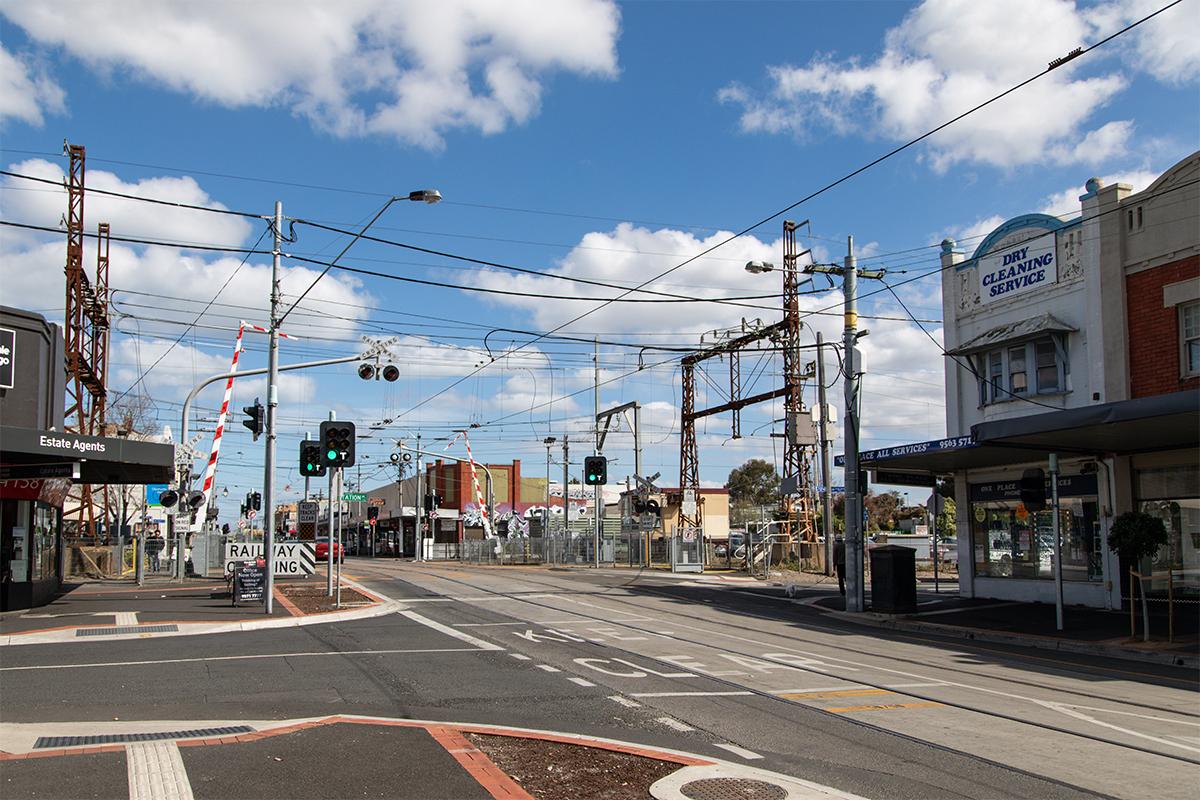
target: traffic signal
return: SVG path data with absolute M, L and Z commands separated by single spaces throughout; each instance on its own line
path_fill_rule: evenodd
M 377 520 L 379 516 L 379 507 L 372 505 L 367 508 L 367 520 L 372 521 Z
M 193 510 L 197 510 L 204 505 L 205 499 L 205 494 L 201 491 L 192 491 L 189 495 L 187 505 Z
M 262 497 L 260 492 L 253 492 L 251 495 L 251 507 L 256 511 L 260 511 L 262 507 Z
M 300 471 L 301 476 L 306 478 L 313 477 L 321 477 L 326 475 L 326 466 L 322 458 L 322 446 L 319 441 L 300 441 L 299 459 Z
M 265 429 L 265 410 L 257 397 L 254 404 L 243 408 L 244 413 L 249 417 L 241 423 L 253 433 L 253 440 L 256 441 Z
M 431 512 L 441 507 L 444 498 L 440 495 L 431 493 L 424 496 L 424 505 L 426 512 Z
M 603 456 L 588 456 L 584 458 L 585 485 L 603 485 L 607 484 L 607 458 Z
M 1041 468 L 1026 469 L 1019 482 L 1019 488 L 1020 500 L 1028 511 L 1033 512 L 1043 511 L 1046 507 L 1046 496 L 1045 473 Z
M 320 426 L 320 440 L 322 461 L 329 468 L 341 468 L 355 465 L 355 440 L 356 432 L 354 423 L 350 422 L 332 421 L 327 420 L 322 422 Z

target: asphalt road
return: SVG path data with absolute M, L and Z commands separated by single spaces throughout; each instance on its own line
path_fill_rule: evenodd
M 1180 670 L 859 628 L 836 620 L 801 602 L 653 575 L 358 561 L 345 570 L 373 591 L 405 602 L 406 611 L 374 619 L 276 630 L 170 638 L 8 647 L 0 655 L 0 722 L 32 724 L 129 721 L 235 723 L 239 720 L 280 720 L 341 714 L 516 726 L 618 739 L 745 763 L 868 797 L 1191 797 L 1200 770 L 1200 712 L 1195 675 Z M 250 755 L 220 762 L 189 755 L 188 768 L 220 773 L 193 776 L 193 783 L 215 786 L 246 769 L 245 796 L 266 796 Z M 302 775 L 306 795 L 345 797 L 345 776 L 334 770 L 309 770 Z M 402 748 L 380 760 L 362 756 L 369 744 L 354 747 L 361 765 L 343 770 L 409 770 Z M 108 786 L 124 763 L 98 754 L 73 772 L 96 770 L 94 786 Z M 286 796 L 289 770 L 272 766 L 276 795 Z

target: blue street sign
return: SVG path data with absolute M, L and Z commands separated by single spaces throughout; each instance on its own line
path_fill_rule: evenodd
M 145 488 L 146 492 L 146 501 L 148 506 L 155 507 L 161 506 L 160 495 L 168 489 L 168 484 L 147 484 Z

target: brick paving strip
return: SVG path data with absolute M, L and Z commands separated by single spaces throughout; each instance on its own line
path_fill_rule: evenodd
M 536 800 L 528 793 L 460 732 L 451 728 L 436 726 L 429 726 L 426 731 L 496 800 Z

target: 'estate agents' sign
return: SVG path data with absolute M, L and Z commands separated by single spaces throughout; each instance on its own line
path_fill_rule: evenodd
M 1036 239 L 1005 249 L 993 252 L 979 259 L 980 299 L 981 303 L 988 303 L 1018 294 L 1036 290 L 1057 282 L 1056 251 L 1056 237 L 1054 233 L 1049 233 Z

